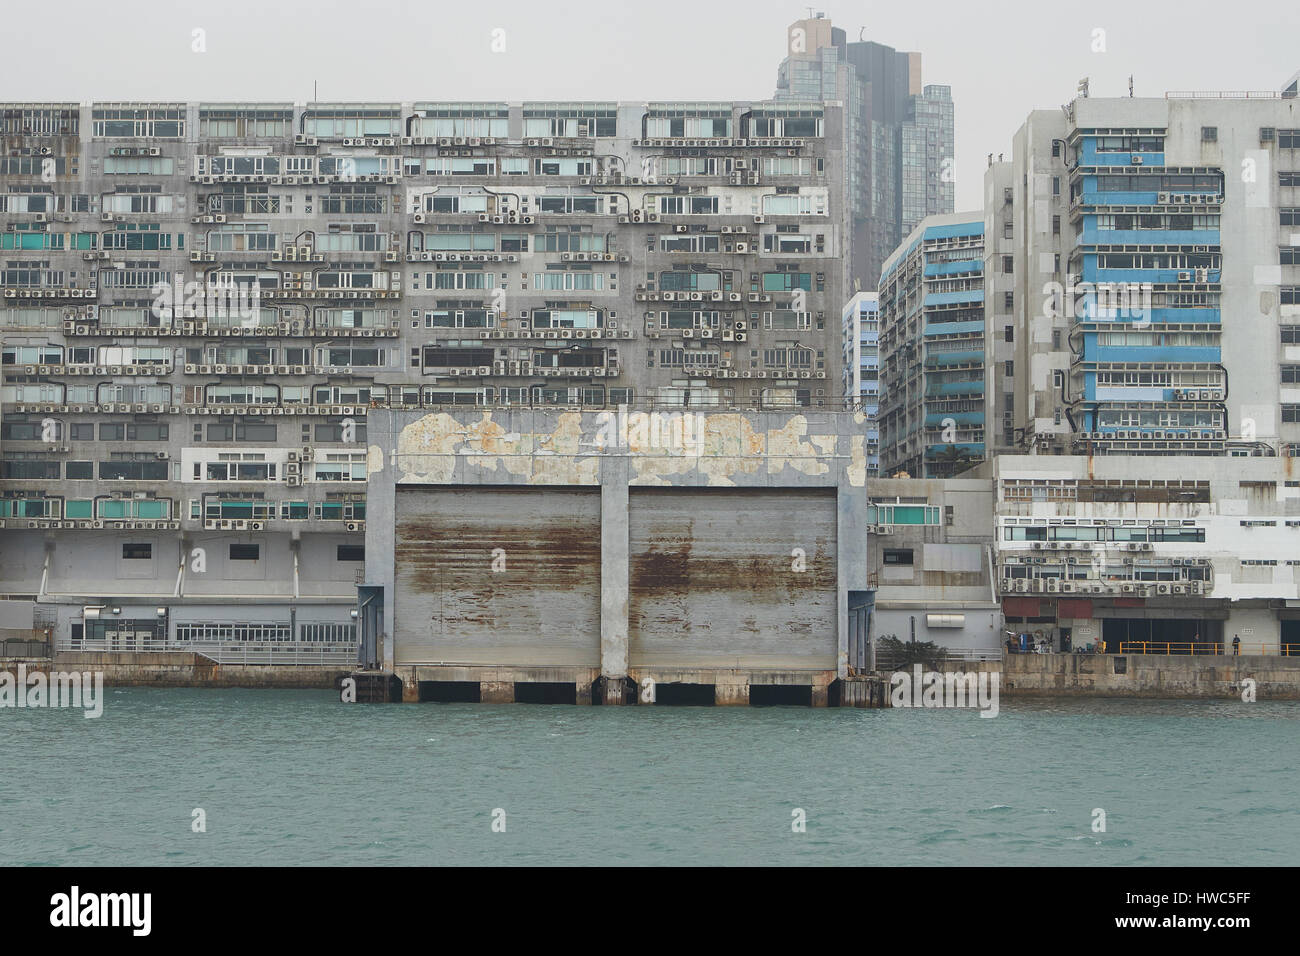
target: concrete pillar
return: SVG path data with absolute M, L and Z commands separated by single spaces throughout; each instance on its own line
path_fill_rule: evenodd
M 607 678 L 618 680 L 627 676 L 628 660 L 629 524 L 628 462 L 626 457 L 610 457 L 601 460 L 601 675 Z
M 749 683 L 726 683 L 720 682 L 715 685 L 715 706 L 746 706 L 750 704 Z
M 829 684 L 814 684 L 812 687 L 811 702 L 811 706 L 824 708 L 829 706 Z
M 868 581 L 867 502 L 867 488 L 851 484 L 847 468 L 841 472 L 838 484 L 837 503 L 837 559 L 836 563 L 838 603 L 837 623 L 838 639 L 837 676 L 842 679 L 848 676 L 849 619 L 848 610 L 848 598 L 850 590 L 865 590 Z
M 418 682 L 416 678 L 416 667 L 402 669 L 397 675 L 401 682 L 403 703 L 419 702 Z
M 515 703 L 515 687 L 513 682 L 507 681 L 482 681 L 480 685 L 480 703 Z
M 367 499 L 369 514 L 385 518 L 367 521 L 365 536 L 366 554 L 371 556 L 365 565 L 365 583 L 383 588 L 382 632 L 377 639 L 381 668 L 395 670 L 394 632 L 397 623 L 395 612 L 395 564 L 396 458 L 394 453 L 386 458 L 379 449 L 396 449 L 398 412 L 390 409 L 371 408 L 366 419 L 369 445 Z

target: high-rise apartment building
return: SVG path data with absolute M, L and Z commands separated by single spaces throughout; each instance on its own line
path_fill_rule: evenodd
M 954 113 L 950 87 L 921 83 L 921 56 L 869 41 L 847 42 L 845 32 L 819 16 L 792 23 L 787 34 L 787 55 L 778 68 L 776 99 L 843 103 L 844 109 L 847 166 L 845 174 L 852 218 L 852 275 L 869 288 L 876 287 L 883 261 L 920 221 L 928 215 L 953 212 Z
M 1155 455 L 1293 455 L 1300 444 L 1300 238 L 1300 129 L 1294 92 L 1277 93 L 1168 95 L 1162 98 L 1078 98 L 1063 110 L 1033 112 L 1015 138 L 1011 163 L 992 166 L 985 178 L 989 220 L 999 232 L 999 251 L 990 255 L 987 272 L 1005 287 L 993 296 L 998 325 L 1014 325 L 1014 445 L 1036 452 Z
M 50 626 L 57 640 L 94 648 L 252 642 L 347 649 L 363 555 L 367 475 L 384 464 L 369 457 L 365 420 L 369 406 L 829 406 L 840 402 L 841 349 L 835 333 L 847 291 L 842 264 L 847 245 L 840 107 L 806 102 L 356 104 L 37 103 L 0 105 L 0 333 L 4 360 L 0 400 L 0 626 Z
M 986 335 L 984 273 L 984 218 L 975 212 L 927 217 L 885 263 L 878 292 L 881 366 L 881 397 L 877 416 L 881 439 L 881 475 L 889 477 L 901 474 L 917 478 L 950 478 L 985 459 L 986 399 Z

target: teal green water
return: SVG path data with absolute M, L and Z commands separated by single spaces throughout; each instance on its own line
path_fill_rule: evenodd
M 971 711 L 441 705 L 342 705 L 329 691 L 108 690 L 103 718 L 88 721 L 77 711 L 0 709 L 0 743 L 9 766 L 0 781 L 0 863 L 101 865 L 438 864 L 853 864 L 1272 865 L 1300 860 L 1300 702 L 1006 701 L 995 720 Z M 206 810 L 207 833 L 191 832 L 192 809 Z M 1092 832 L 1093 808 L 1106 810 L 1107 832 Z M 807 812 L 806 833 L 791 832 L 795 807 Z M 492 832 L 492 812 L 505 810 L 506 832 Z

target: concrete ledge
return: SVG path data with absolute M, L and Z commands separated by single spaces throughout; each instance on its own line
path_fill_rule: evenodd
M 1011 654 L 1002 661 L 970 662 L 947 662 L 941 671 L 998 672 L 1002 674 L 1000 692 L 1008 696 L 1039 697 L 1084 696 L 1118 696 L 1174 699 L 1187 698 L 1240 698 L 1246 679 L 1255 681 L 1256 699 L 1300 699 L 1300 657 L 1267 655 L 1173 655 Z
M 334 689 L 339 678 L 350 674 L 356 668 L 347 666 L 255 665 L 219 665 L 210 660 L 188 652 L 59 652 L 54 659 L 27 663 L 27 670 L 101 672 L 106 686 L 297 688 Z M 16 671 L 17 662 L 0 662 L 0 670 Z

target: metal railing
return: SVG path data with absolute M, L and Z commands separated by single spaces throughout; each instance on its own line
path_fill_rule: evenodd
M 343 667 L 356 666 L 358 659 L 358 643 L 268 642 L 205 643 L 187 645 L 193 652 L 221 664 L 256 665 L 336 666 Z
M 1164 642 L 1142 641 L 1120 641 L 1117 653 L 1123 654 L 1178 655 L 1221 655 L 1235 656 L 1231 642 Z M 1290 644 L 1284 643 L 1277 645 L 1241 642 L 1237 654 L 1244 655 L 1300 656 L 1300 644 Z
M 358 659 L 358 642 L 265 642 L 179 641 L 161 638 L 116 637 L 101 639 L 58 638 L 55 649 L 62 652 L 107 653 L 179 653 L 196 654 L 219 664 L 309 666 L 355 666 Z
M 1165 93 L 1165 98 L 1170 99 L 1278 99 L 1288 98 L 1288 94 L 1278 91 L 1170 91 Z
M 21 640 L 11 638 L 0 642 L 0 659 L 35 659 L 51 657 L 51 644 L 47 641 Z
M 988 661 L 1003 661 L 1004 650 L 1000 648 L 955 648 L 946 650 L 935 659 L 935 663 L 958 662 L 966 663 Z M 905 666 L 903 655 L 893 655 L 877 644 L 875 648 L 875 659 L 876 669 L 881 671 L 896 670 Z

